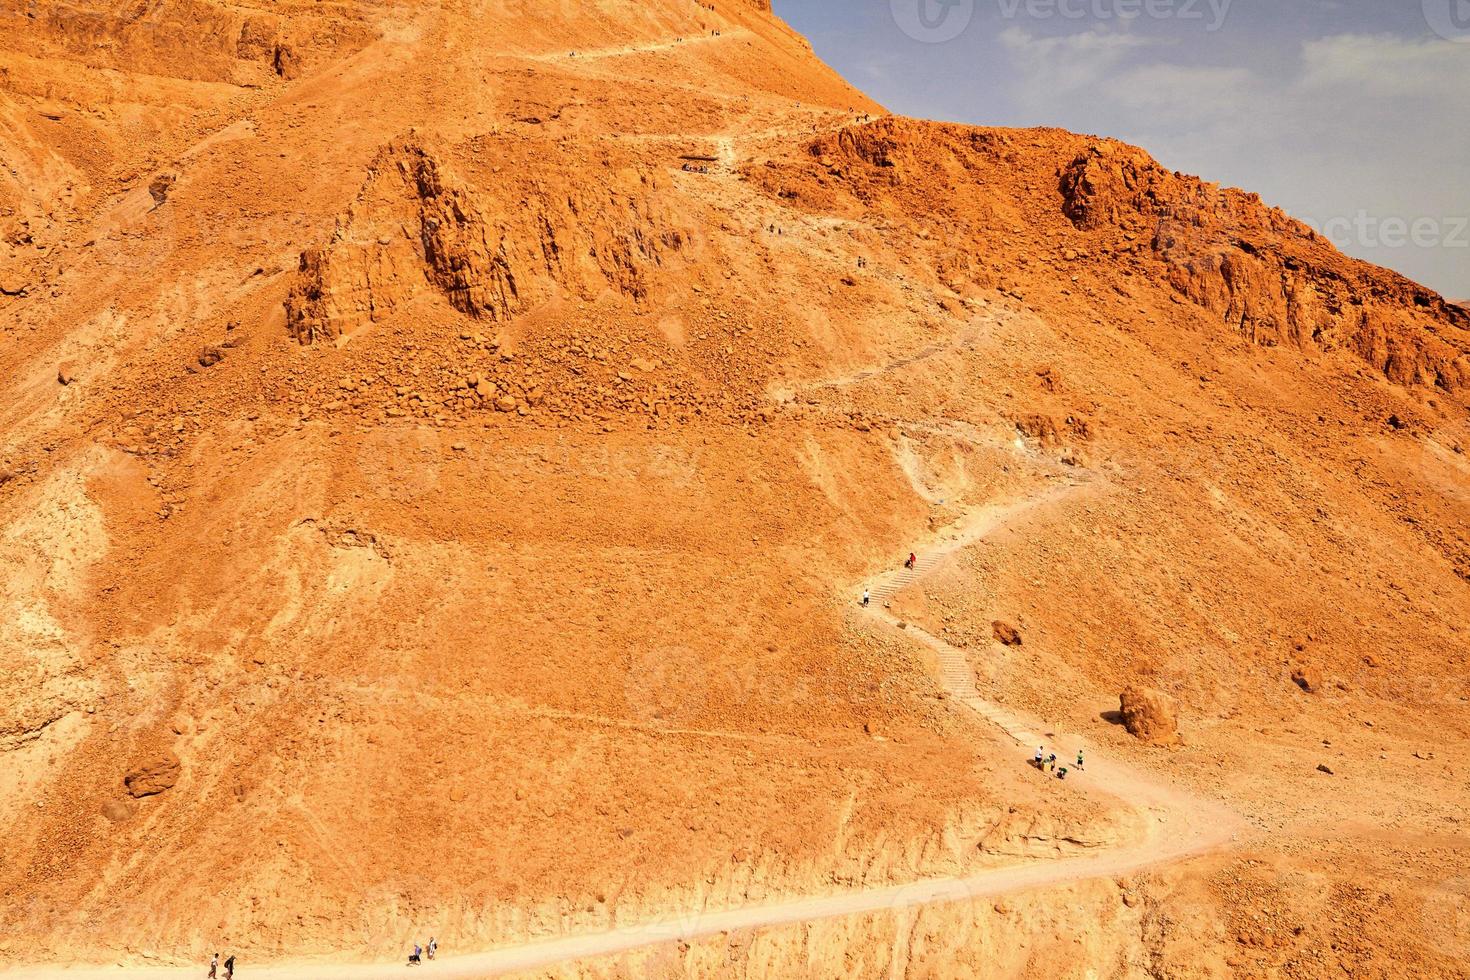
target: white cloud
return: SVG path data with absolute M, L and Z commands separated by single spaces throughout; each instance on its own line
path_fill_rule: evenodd
M 1066 90 L 1086 88 L 1109 76 L 1134 52 L 1162 43 L 1157 40 L 1102 29 L 1059 36 L 1036 36 L 1018 27 L 1010 27 L 999 34 L 999 40 L 1014 62 L 1031 79 L 1044 77 L 1048 88 Z
M 1300 87 L 1310 93 L 1342 89 L 1376 97 L 1424 97 L 1438 101 L 1450 97 L 1463 104 L 1465 83 L 1467 79 L 1467 51 L 1461 46 L 1438 41 L 1401 39 L 1389 36 L 1340 35 L 1307 42 L 1303 45 Z

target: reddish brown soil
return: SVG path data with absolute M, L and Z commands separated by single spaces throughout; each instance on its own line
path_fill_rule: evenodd
M 1135 815 L 1083 787 L 1042 782 L 941 691 L 927 647 L 856 613 L 861 586 L 984 505 L 1033 497 L 1060 478 L 1086 488 L 956 552 L 891 610 L 969 654 L 983 696 L 1075 731 L 1180 790 L 1225 802 L 1255 830 L 1239 851 L 1140 875 L 1122 912 L 1111 882 L 1033 894 L 970 925 L 996 942 L 911 959 L 919 976 L 986 959 L 1017 975 L 1047 975 L 1009 940 L 1074 907 L 1088 942 L 1052 951 L 1082 971 L 1313 976 L 1458 975 L 1470 953 L 1463 828 L 1470 715 L 1470 312 L 1395 274 L 1352 260 L 1254 196 L 1165 171 L 1140 150 L 1069 132 L 974 129 L 891 117 L 828 70 L 761 4 L 658 0 L 531 8 L 509 3 L 289 6 L 166 1 L 131 19 L 110 4 L 36 5 L 0 0 L 0 583 L 0 957 L 9 962 L 187 960 L 224 945 L 263 960 L 287 955 L 392 956 L 418 935 L 466 949 L 639 919 L 691 901 L 721 905 L 953 873 L 1124 840 Z M 1178 704 L 1180 738 L 1168 749 L 1140 746 L 1112 718 L 1129 683 L 1161 690 Z M 882 919 L 806 934 L 826 963 L 895 945 Z M 777 931 L 728 955 L 777 974 L 802 945 Z M 718 973 L 698 944 L 667 955 L 690 974 Z

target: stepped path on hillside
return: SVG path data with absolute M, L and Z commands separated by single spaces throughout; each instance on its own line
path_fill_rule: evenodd
M 1053 506 L 1087 487 L 1086 480 L 1057 480 L 1041 492 L 1012 503 L 978 505 L 936 535 L 936 542 L 919 553 L 916 568 L 892 571 L 870 581 L 872 605 L 856 614 L 911 638 L 937 653 L 940 682 L 950 697 L 999 731 L 1004 752 L 1014 752 L 1015 765 L 1028 765 L 1033 746 L 1044 744 L 1061 755 L 1084 748 L 1089 758 L 1085 771 L 1076 774 L 1071 785 L 1119 799 L 1146 817 L 1144 834 L 1124 845 L 1095 848 L 1082 856 L 1037 860 L 960 877 L 941 878 L 723 909 L 690 909 L 608 931 L 552 938 L 463 956 L 444 955 L 423 967 L 316 960 L 257 967 L 242 962 L 239 976 L 255 980 L 322 980 L 433 975 L 468 980 L 624 952 L 663 943 L 695 940 L 728 932 L 977 899 L 1090 879 L 1125 875 L 1227 846 L 1244 824 L 1221 805 L 1168 786 L 1155 776 L 1119 760 L 1103 758 L 1084 738 L 1064 734 L 981 696 L 966 653 L 910 622 L 903 622 L 888 610 L 887 602 L 901 590 L 922 581 L 952 555 Z M 0 977 L 34 980 L 181 980 L 199 975 L 200 965 L 182 967 L 28 968 L 0 972 Z M 859 584 L 843 600 L 850 603 L 862 589 Z
M 580 59 L 599 59 L 621 57 L 670 50 L 687 44 L 708 43 L 723 40 L 734 40 L 750 36 L 748 29 L 732 28 L 718 33 L 711 33 L 672 38 L 664 40 L 596 49 L 560 52 L 520 56 L 526 60 L 547 61 L 570 61 Z

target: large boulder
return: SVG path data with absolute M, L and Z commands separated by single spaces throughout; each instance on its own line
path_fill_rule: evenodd
M 1120 713 L 1127 731 L 1138 739 L 1153 744 L 1169 744 L 1178 740 L 1178 711 L 1176 703 L 1171 697 L 1155 689 L 1131 684 L 1120 696 Z
M 159 794 L 173 787 L 177 781 L 181 770 L 181 762 L 172 752 L 167 752 L 135 767 L 125 776 L 124 781 L 127 792 L 134 798 L 143 798 Z

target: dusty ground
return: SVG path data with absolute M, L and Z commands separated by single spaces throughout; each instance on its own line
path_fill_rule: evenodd
M 1002 897 L 868 909 L 549 969 L 588 976 L 1064 975 L 1460 976 L 1470 969 L 1470 890 L 1462 873 L 1470 711 L 1470 313 L 1397 276 L 1353 261 L 1252 196 L 1163 171 L 1139 150 L 1067 132 L 972 129 L 892 118 L 821 65 L 802 41 L 758 5 L 665 0 L 530 10 L 507 2 L 292 7 L 163 2 L 133 17 L 107 5 L 0 3 L 0 608 L 0 958 L 23 971 L 70 963 L 192 964 L 224 946 L 253 963 L 392 961 L 417 937 L 466 953 L 633 924 L 677 912 L 773 905 L 1137 849 L 1149 819 L 1102 783 L 1042 780 L 996 718 L 1089 745 L 1126 790 L 1169 792 L 1202 833 L 1219 806 L 1243 827 L 1226 851 Z M 1112 716 L 1127 683 L 1162 689 L 1179 703 L 1181 739 L 1167 748 L 1138 745 Z M 933 557 L 922 578 L 863 613 L 855 602 L 914 550 Z M 968 538 L 984 513 L 1046 499 Z

